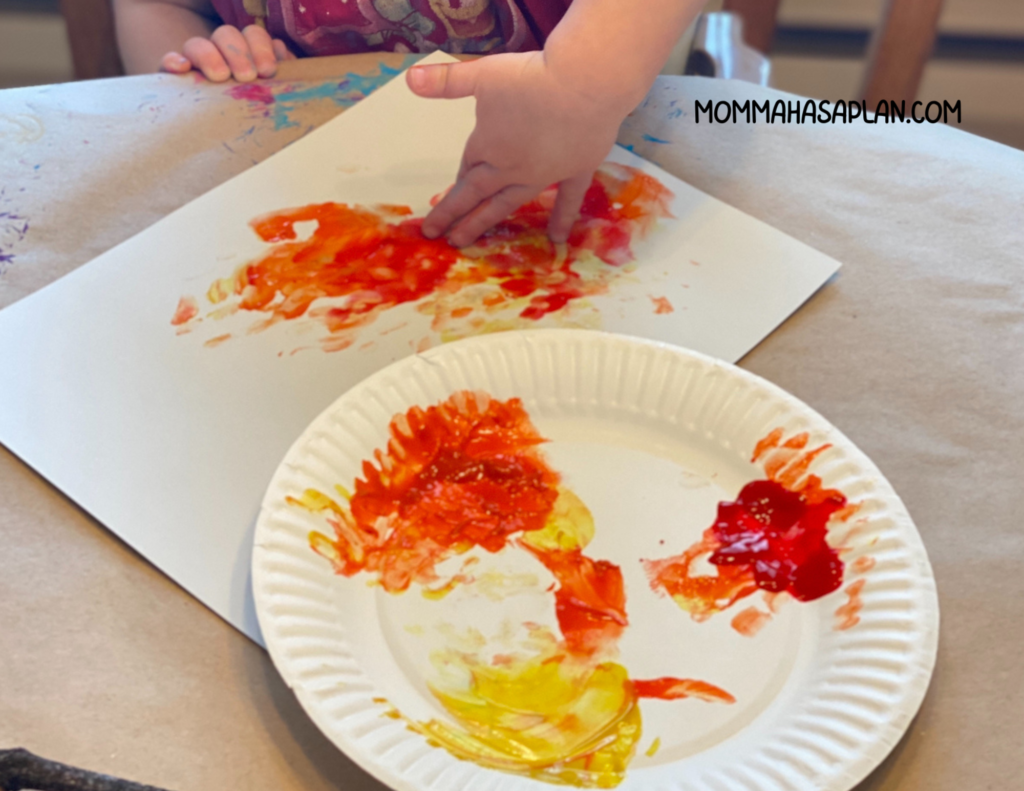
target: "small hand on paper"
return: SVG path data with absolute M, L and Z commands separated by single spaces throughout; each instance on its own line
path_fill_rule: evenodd
M 467 143 L 455 185 L 427 216 L 422 229 L 428 238 L 448 232 L 452 245 L 465 247 L 553 183 L 559 186 L 549 225 L 549 235 L 555 243 L 567 240 L 595 171 L 613 147 L 619 126 L 633 106 L 607 95 L 592 94 L 557 70 L 543 52 L 496 54 L 471 62 L 410 68 L 407 77 L 410 88 L 420 96 L 432 98 L 476 97 L 476 126 Z
M 240 31 L 232 25 L 222 25 L 214 30 L 209 38 L 198 36 L 188 39 L 182 47 L 182 52 L 169 52 L 163 56 L 160 66 L 163 71 L 180 74 L 194 69 L 201 72 L 209 81 L 222 82 L 232 78 L 240 82 L 251 82 L 258 77 L 265 78 L 274 76 L 280 61 L 296 59 L 281 40 L 272 38 L 265 29 L 257 25 L 250 25 Z

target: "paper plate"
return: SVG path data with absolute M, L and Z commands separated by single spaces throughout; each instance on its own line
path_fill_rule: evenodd
M 428 408 L 469 390 L 480 404 L 518 398 L 545 442 L 538 452 L 593 515 L 594 534 L 583 553 L 621 569 L 629 621 L 608 660 L 635 679 L 694 678 L 727 692 L 734 702 L 698 697 L 638 700 L 628 750 L 633 756 L 618 787 L 627 789 L 848 791 L 878 765 L 900 738 L 923 699 L 936 657 L 938 601 L 925 548 L 903 504 L 871 461 L 816 412 L 770 383 L 731 365 L 677 347 L 590 331 L 550 330 L 489 335 L 453 343 L 395 363 L 347 392 L 313 422 L 286 455 L 266 493 L 256 531 L 252 578 L 260 624 L 274 663 L 313 720 L 332 741 L 365 770 L 397 789 L 545 789 L 560 769 L 579 765 L 579 748 L 560 764 L 494 767 L 458 757 L 424 734 L 423 723 L 440 723 L 445 733 L 465 732 L 436 692 L 478 678 L 444 659 L 456 657 L 495 667 L 528 654 L 530 636 L 560 637 L 555 608 L 556 577 L 533 555 L 513 543 L 496 553 L 477 548 L 439 563 L 436 581 L 389 593 L 367 570 L 345 577 L 311 547 L 311 532 L 333 537 L 328 510 L 297 506 L 307 491 L 326 493 L 340 509 L 377 449 L 387 448 L 391 420 L 414 407 Z M 818 475 L 822 488 L 839 490 L 851 506 L 829 521 L 828 544 L 841 553 L 844 577 L 838 590 L 810 601 L 756 592 L 699 622 L 652 582 L 652 562 L 678 555 L 701 540 L 720 502 L 733 500 L 748 481 L 786 475 L 792 486 Z M 690 574 L 716 575 L 706 558 L 691 567 Z M 571 771 L 561 779 L 591 778 Z

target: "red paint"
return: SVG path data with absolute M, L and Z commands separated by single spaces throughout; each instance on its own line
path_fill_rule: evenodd
M 574 654 L 592 654 L 615 643 L 628 623 L 625 607 L 625 593 L 621 569 L 613 563 L 603 560 L 595 561 L 583 555 L 580 550 L 544 552 L 522 545 L 536 556 L 555 577 L 558 584 L 555 593 L 557 619 L 568 651 Z
M 827 529 L 830 519 L 847 519 L 859 506 L 847 504 L 845 496 L 837 490 L 824 488 L 819 477 L 808 473 L 811 465 L 830 445 L 808 449 L 809 436 L 804 432 L 785 439 L 782 430 L 778 428 L 757 443 L 751 461 L 761 462 L 769 479 L 747 483 L 733 502 L 719 502 L 716 520 L 704 533 L 702 539 L 678 556 L 644 563 L 654 589 L 667 592 L 699 622 L 759 589 L 775 594 L 787 592 L 800 601 L 815 600 L 841 587 L 845 567 L 837 551 L 827 543 Z M 717 575 L 695 575 L 690 572 L 694 561 L 706 555 L 710 563 L 718 567 Z M 741 622 L 739 631 L 748 624 Z
M 548 239 L 546 230 L 554 197 L 553 188 L 521 208 L 478 241 L 474 247 L 456 251 L 444 240 L 428 240 L 421 234 L 421 221 L 405 206 L 362 207 L 327 202 L 278 212 L 256 219 L 252 225 L 261 240 L 276 245 L 263 256 L 212 285 L 207 297 L 216 304 L 232 297 L 239 309 L 269 314 L 269 321 L 256 325 L 256 331 L 277 322 L 306 316 L 322 322 L 334 338 L 323 341 L 324 349 L 339 350 L 352 344 L 344 333 L 372 320 L 382 311 L 438 293 L 450 294 L 483 284 L 495 289 L 472 308 L 460 304 L 442 317 L 443 307 L 435 306 L 437 320 L 465 318 L 474 308 L 485 310 L 509 300 L 526 300 L 518 315 L 528 323 L 565 309 L 571 302 L 607 291 L 608 274 L 594 264 L 617 268 L 633 260 L 632 240 L 647 233 L 660 218 L 668 217 L 672 193 L 652 177 L 629 167 L 607 164 L 595 176 L 567 245 L 556 246 Z M 249 84 L 233 87 L 238 96 L 256 101 L 273 101 L 265 86 Z M 295 223 L 315 221 L 318 226 L 309 238 L 298 242 Z M 316 300 L 333 297 L 335 304 L 311 307 Z
M 590 289 L 574 266 L 585 254 L 591 254 L 607 265 L 618 267 L 634 260 L 631 244 L 634 237 L 645 234 L 659 218 L 671 217 L 668 206 L 673 194 L 651 176 L 626 166 L 606 165 L 595 177 L 588 191 L 565 249 L 561 250 L 547 238 L 547 227 L 555 191 L 551 189 L 521 208 L 465 252 L 472 265 L 461 276 L 466 284 L 496 279 L 504 292 L 515 298 L 532 297 L 528 306 L 521 311 L 520 317 L 535 320 L 562 309 L 571 301 L 588 295 Z
M 388 451 L 376 451 L 374 462 L 363 462 L 363 477 L 357 480 L 347 513 L 337 508 L 331 521 L 337 533 L 332 560 L 338 572 L 349 577 L 363 570 L 379 572 L 381 585 L 390 592 L 406 590 L 412 581 L 435 581 L 434 566 L 443 559 L 478 546 L 492 553 L 503 549 L 512 534 L 543 528 L 557 497 L 558 474 L 549 468 L 536 448 L 543 440 L 532 425 L 518 398 L 503 402 L 463 392 L 427 409 L 416 407 L 390 421 Z
M 633 690 L 639 698 L 653 698 L 665 700 L 672 700 L 690 697 L 696 697 L 711 702 L 735 703 L 735 698 L 727 692 L 713 685 L 703 681 L 690 679 L 680 679 L 669 677 L 663 677 L 658 679 L 648 680 L 632 680 Z
M 832 515 L 846 504 L 846 498 L 837 493 L 819 502 L 810 503 L 799 493 L 788 490 L 774 480 L 750 482 L 743 488 L 734 502 L 719 503 L 717 519 L 710 530 L 718 548 L 709 556 L 710 563 L 720 566 L 738 566 L 750 570 L 758 587 L 771 592 L 787 591 L 799 601 L 811 601 L 836 590 L 842 583 L 844 565 L 837 552 L 826 542 L 827 524 Z
M 252 83 L 235 85 L 227 91 L 228 95 L 235 99 L 253 102 L 268 105 L 273 104 L 276 100 L 270 88 L 262 84 Z
M 422 235 L 419 220 L 399 219 L 412 213 L 405 207 L 382 207 L 375 211 L 330 202 L 269 215 L 254 221 L 253 228 L 263 241 L 280 243 L 263 258 L 243 267 L 235 276 L 233 288 L 242 309 L 264 311 L 279 319 L 292 319 L 304 315 L 315 300 L 326 297 L 349 297 L 343 307 L 331 307 L 324 315 L 324 322 L 332 332 L 357 324 L 363 313 L 416 300 L 430 293 L 444 281 L 458 253 L 443 240 L 426 240 Z M 314 221 L 319 225 L 308 240 L 296 241 L 295 223 Z

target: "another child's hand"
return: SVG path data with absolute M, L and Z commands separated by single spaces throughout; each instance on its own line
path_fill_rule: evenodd
M 235 26 L 223 25 L 214 30 L 210 38 L 194 37 L 186 41 L 181 52 L 168 52 L 161 60 L 161 70 L 168 72 L 182 74 L 194 69 L 201 72 L 209 81 L 222 82 L 232 77 L 240 82 L 250 82 L 259 77 L 267 78 L 276 75 L 278 61 L 296 59 L 280 39 L 272 39 L 265 29 L 257 25 L 250 25 L 240 32 Z
M 434 98 L 476 97 L 476 126 L 468 141 L 455 185 L 430 213 L 422 225 L 424 234 L 432 238 L 448 232 L 452 245 L 466 246 L 549 186 L 557 183 L 559 188 L 549 225 L 549 235 L 556 243 L 567 240 L 594 173 L 614 145 L 619 126 L 631 108 L 609 96 L 593 96 L 552 68 L 542 52 L 496 54 L 472 62 L 411 68 L 407 76 L 409 86 L 417 95 Z

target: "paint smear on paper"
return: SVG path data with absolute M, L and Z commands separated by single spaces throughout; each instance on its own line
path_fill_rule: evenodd
M 197 316 L 199 311 L 195 298 L 190 296 L 183 296 L 180 300 L 171 321 L 172 326 L 180 326 L 187 323 Z
M 658 297 L 651 296 L 650 298 L 654 307 L 655 314 L 660 315 L 670 314 L 674 312 L 674 307 L 667 297 L 662 296 Z
M 783 430 L 777 429 L 758 442 L 751 461 L 761 463 L 767 478 L 746 484 L 732 502 L 719 502 L 715 523 L 705 530 L 701 539 L 677 556 L 644 562 L 653 590 L 667 594 L 699 623 L 760 589 L 772 594 L 787 593 L 799 601 L 814 601 L 838 589 L 843 581 L 844 565 L 837 550 L 826 541 L 830 521 L 846 521 L 856 510 L 838 490 L 824 488 L 819 477 L 809 473 L 810 464 L 831 445 L 808 449 L 809 436 L 804 432 L 783 440 Z M 718 568 L 713 576 L 693 572 L 695 561 L 703 558 Z M 752 615 L 744 619 L 742 612 L 732 624 L 741 633 L 753 625 Z
M 648 748 L 645 753 L 647 757 L 654 757 L 657 753 L 661 745 L 661 741 L 660 737 L 656 737 Z
M 668 217 L 672 193 L 654 178 L 631 167 L 608 163 L 596 174 L 568 243 L 554 246 L 545 233 L 555 194 L 553 188 L 522 207 L 470 248 L 454 249 L 444 240 L 429 240 L 422 236 L 420 219 L 406 206 L 365 207 L 334 203 L 317 204 L 266 215 L 251 223 L 259 238 L 273 246 L 263 257 L 239 267 L 234 273 L 211 284 L 206 299 L 214 308 L 207 316 L 216 319 L 241 311 L 259 317 L 248 331 L 257 333 L 281 322 L 315 322 L 321 329 L 320 348 L 334 352 L 353 345 L 361 329 L 398 304 L 416 303 L 419 311 L 432 317 L 432 328 L 445 341 L 492 331 L 527 327 L 549 315 L 572 323 L 587 309 L 586 298 L 605 293 L 634 260 L 633 242 L 649 233 L 659 219 Z M 301 239 L 296 224 L 316 223 L 312 234 Z
M 351 107 L 391 80 L 419 59 L 422 55 L 410 55 L 400 67 L 393 68 L 381 63 L 376 73 L 363 75 L 349 72 L 342 80 L 329 80 L 312 86 L 307 83 L 250 83 L 233 86 L 225 92 L 234 99 L 249 103 L 251 116 L 271 119 L 275 130 L 300 127 L 301 123 L 292 116 L 311 102 L 326 101 L 343 108 Z
M 544 442 L 518 399 L 498 401 L 483 393 L 459 392 L 440 404 L 425 409 L 414 407 L 390 421 L 388 446 L 365 463 L 351 493 L 340 487 L 331 495 L 310 489 L 289 503 L 325 516 L 335 535 L 311 532 L 309 545 L 345 577 L 370 571 L 385 590 L 395 593 L 438 580 L 436 565 L 446 559 L 478 548 L 493 554 L 507 549 L 528 551 L 554 575 L 553 595 L 559 634 L 535 625 L 530 650 L 483 656 L 484 638 L 474 631 L 469 640 L 453 636 L 448 647 L 431 655 L 437 676 L 427 684 L 450 718 L 420 722 L 404 718 L 408 727 L 457 757 L 483 766 L 554 783 L 603 788 L 615 787 L 624 777 L 642 734 L 641 699 L 681 700 L 691 698 L 714 703 L 734 703 L 731 694 L 705 681 L 681 678 L 633 679 L 617 660 L 617 643 L 628 623 L 623 577 L 619 566 L 584 554 L 596 530 L 590 510 L 561 480 L 539 451 Z

